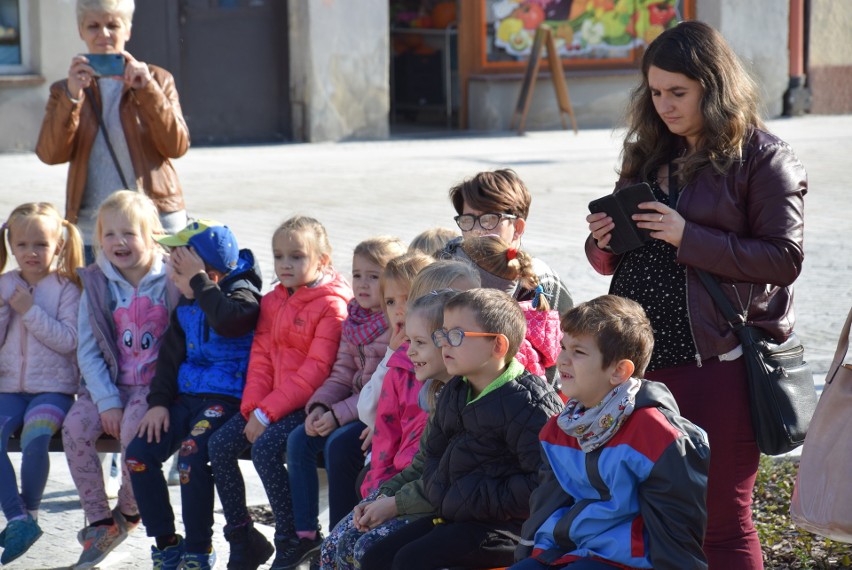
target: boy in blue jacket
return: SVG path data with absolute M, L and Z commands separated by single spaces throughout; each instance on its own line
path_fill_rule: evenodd
M 212 542 L 214 484 L 206 445 L 213 432 L 239 410 L 254 330 L 259 314 L 261 277 L 250 249 L 239 250 L 236 239 L 229 228 L 211 220 L 198 220 L 174 235 L 158 239 L 161 244 L 174 247 L 169 260 L 170 277 L 182 294 L 161 344 L 156 372 L 147 398 L 149 409 L 140 424 L 136 439 L 127 448 L 126 461 L 142 519 L 148 535 L 157 539 L 151 551 L 155 568 L 172 569 L 182 564 L 188 568 L 207 569 L 215 564 Z M 178 450 L 183 518 L 186 539 L 176 534 L 174 517 L 161 465 Z M 270 556 L 274 548 L 257 530 L 251 528 L 250 545 L 258 555 Z
M 550 419 L 539 434 L 544 460 L 537 489 L 531 495 L 531 516 L 523 526 L 521 543 L 516 550 L 516 560 L 526 559 L 512 566 L 512 570 L 563 568 L 571 570 L 602 570 L 616 568 L 707 569 L 702 543 L 706 525 L 706 487 L 710 455 L 705 432 L 679 415 L 674 398 L 664 384 L 642 379 L 653 348 L 653 331 L 642 307 L 633 301 L 607 294 L 572 308 L 561 319 L 562 348 L 557 365 L 563 393 L 569 398 L 561 414 Z

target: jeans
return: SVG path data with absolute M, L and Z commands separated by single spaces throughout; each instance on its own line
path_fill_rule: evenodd
M 310 531 L 318 529 L 319 493 L 319 482 L 317 473 L 319 453 L 323 453 L 328 482 L 329 504 L 329 522 L 331 529 L 351 511 L 359 499 L 355 483 L 363 463 L 360 434 L 366 426 L 361 421 L 354 421 L 339 427 L 326 437 L 307 435 L 303 424 L 294 430 L 289 436 L 287 446 L 287 460 L 290 482 L 293 493 L 293 505 L 296 531 Z
M 209 464 L 208 442 L 214 432 L 239 410 L 239 403 L 228 399 L 182 395 L 169 407 L 170 431 L 161 433 L 160 441 L 147 442 L 147 436 L 136 437 L 127 448 L 126 461 L 142 520 L 150 537 L 168 536 L 175 533 L 174 513 L 171 507 L 167 483 L 161 466 L 180 448 L 179 467 L 181 483 L 181 499 L 187 552 L 206 553 L 212 545 L 214 497 L 214 486 L 212 470 Z

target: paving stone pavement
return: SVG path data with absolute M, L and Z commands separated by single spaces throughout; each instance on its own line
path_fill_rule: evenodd
M 351 252 L 358 241 L 377 234 L 394 234 L 407 241 L 426 228 L 437 226 L 454 227 L 447 191 L 454 184 L 482 170 L 511 167 L 525 180 L 534 197 L 523 246 L 549 263 L 562 277 L 578 302 L 607 292 L 608 279 L 595 274 L 585 259 L 582 246 L 588 231 L 584 219 L 588 202 L 612 190 L 623 130 L 581 130 L 578 135 L 563 131 L 494 134 L 456 133 L 446 136 L 398 137 L 385 141 L 192 148 L 185 157 L 175 161 L 191 216 L 219 219 L 233 228 L 242 246 L 251 248 L 259 258 L 267 284 L 272 276 L 270 237 L 278 223 L 297 212 L 318 218 L 329 231 L 335 265 L 345 274 L 351 270 Z M 768 121 L 768 128 L 792 145 L 809 173 L 810 190 L 806 198 L 804 270 L 796 285 L 797 329 L 821 383 L 834 352 L 839 330 L 852 303 L 852 209 L 849 198 L 848 166 L 852 150 L 852 115 L 848 116 L 812 116 Z M 74 562 L 78 552 L 74 537 L 83 519 L 61 455 L 55 455 L 42 517 L 45 534 L 33 551 L 9 568 L 63 568 Z M 62 208 L 67 166 L 44 166 L 33 153 L 0 154 L 0 217 L 25 200 L 47 200 Z M 149 543 L 138 530 L 100 568 L 134 568 L 147 566 Z M 221 538 L 222 516 L 217 514 L 216 539 L 223 569 L 228 551 Z M 176 494 L 173 501 L 177 514 L 181 508 Z

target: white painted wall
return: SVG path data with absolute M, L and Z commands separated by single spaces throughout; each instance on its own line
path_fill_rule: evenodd
M 387 0 L 360 0 L 356 3 L 346 0 L 299 0 L 289 2 L 291 96 L 294 138 L 311 142 L 332 141 L 356 138 L 383 138 L 388 136 L 389 90 L 389 16 Z
M 41 83 L 34 85 L 21 85 L 0 76 L 0 152 L 14 150 L 31 150 L 35 147 L 51 83 L 66 76 L 72 56 L 85 50 L 85 45 L 80 38 L 76 25 L 75 4 L 74 0 L 29 0 L 29 25 L 23 40 L 29 43 L 30 53 L 30 73 L 33 79 L 41 78 Z

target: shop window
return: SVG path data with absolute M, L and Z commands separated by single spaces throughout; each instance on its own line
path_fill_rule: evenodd
M 0 0 L 0 74 L 14 74 L 28 71 L 28 48 L 25 37 L 28 31 L 26 18 L 28 11 L 28 0 Z

